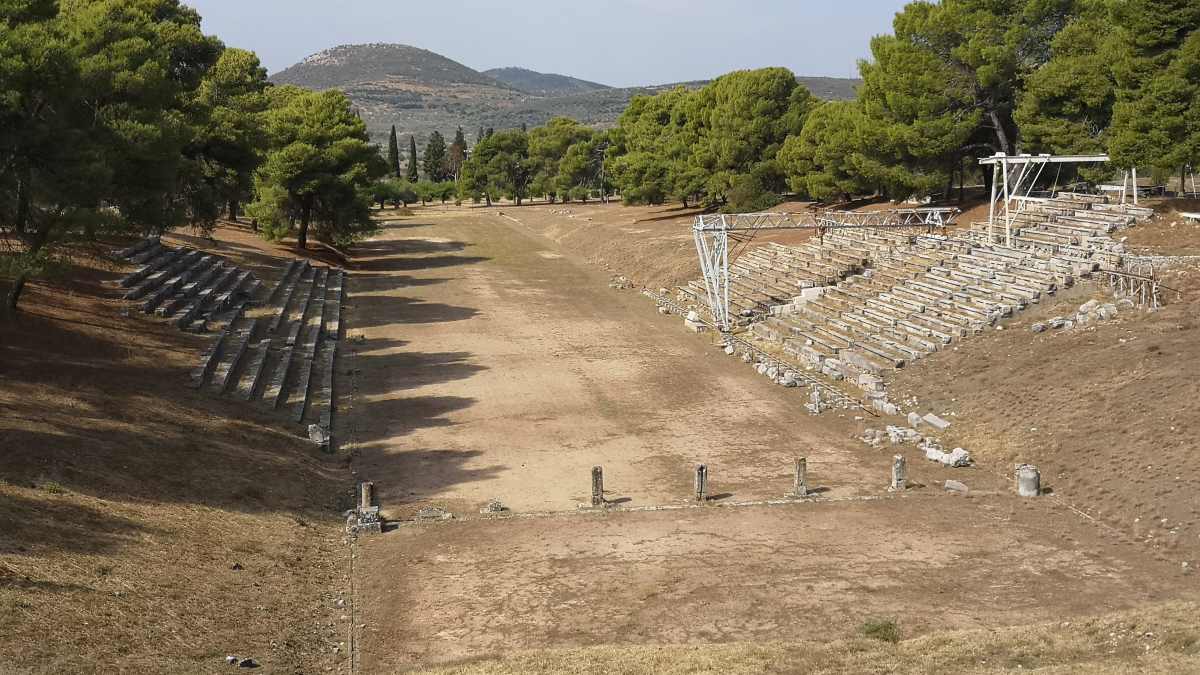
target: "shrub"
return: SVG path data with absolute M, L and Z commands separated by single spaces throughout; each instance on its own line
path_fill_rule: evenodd
M 897 643 L 900 639 L 900 635 L 898 627 L 894 619 L 887 618 L 883 619 L 870 619 L 863 623 L 859 630 L 864 637 L 890 643 Z

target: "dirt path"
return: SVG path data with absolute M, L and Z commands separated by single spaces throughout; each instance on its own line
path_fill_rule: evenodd
M 886 481 L 889 454 L 864 449 L 850 439 L 849 419 L 815 420 L 804 411 L 804 395 L 750 375 L 750 368 L 714 349 L 706 338 L 684 335 L 677 319 L 656 315 L 653 304 L 636 292 L 611 290 L 604 275 L 554 251 L 551 244 L 494 212 L 436 214 L 395 224 L 359 249 L 351 291 L 350 333 L 364 336 L 355 358 L 358 394 L 352 418 L 358 443 L 357 472 L 377 482 L 386 508 L 396 515 L 401 506 L 435 502 L 457 512 L 472 513 L 493 497 L 517 511 L 571 510 L 588 498 L 590 467 L 603 464 L 611 497 L 636 505 L 675 503 L 687 497 L 695 463 L 709 464 L 713 493 L 745 500 L 779 497 L 788 489 L 793 456 L 807 455 L 814 478 L 834 496 L 873 493 Z
M 356 395 L 346 414 L 358 476 L 376 482 L 386 515 L 401 521 L 431 503 L 453 511 L 455 520 L 402 526 L 360 545 L 356 635 L 365 672 L 387 671 L 528 649 L 610 644 L 687 644 L 749 640 L 833 640 L 853 635 L 861 621 L 874 616 L 896 616 L 907 636 L 949 629 L 1011 625 L 1117 610 L 1184 596 L 1191 579 L 1130 543 L 1113 542 L 1109 531 L 1070 511 L 1059 499 L 1019 500 L 1004 480 L 987 468 L 949 470 L 907 454 L 914 488 L 902 498 L 884 496 L 893 449 L 872 450 L 851 437 L 861 425 L 852 414 L 807 415 L 802 392 L 780 388 L 714 348 L 706 337 L 685 334 L 677 317 L 663 317 L 639 294 L 608 289 L 608 278 L 522 225 L 487 211 L 429 213 L 390 225 L 356 255 L 349 320 Z M 633 509 L 687 504 L 694 464 L 708 463 L 718 504 L 780 498 L 790 486 L 792 460 L 800 454 L 810 458 L 810 480 L 830 502 L 764 507 Z M 623 502 L 615 513 L 575 513 L 588 496 L 590 467 L 604 465 L 608 498 Z M 513 516 L 496 521 L 477 512 L 491 498 L 501 499 Z M 938 483 L 950 476 L 971 485 L 968 497 L 945 494 Z

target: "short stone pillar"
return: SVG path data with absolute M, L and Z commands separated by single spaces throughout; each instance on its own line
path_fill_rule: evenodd
M 806 474 L 807 470 L 807 462 L 806 458 L 802 457 L 795 460 L 795 466 L 794 483 L 792 496 L 799 498 L 805 497 L 808 495 Z
M 593 466 L 591 473 L 591 502 L 592 506 L 601 506 L 605 503 L 603 481 L 603 470 L 601 466 Z
M 374 502 L 374 486 L 373 482 L 365 481 L 359 485 L 359 511 L 365 511 L 371 508 Z
M 707 491 L 708 471 L 706 465 L 702 464 L 697 466 L 695 473 L 695 499 L 699 502 L 704 502 L 707 498 Z
M 895 455 L 893 460 L 890 491 L 904 491 L 907 487 L 907 480 L 906 461 L 904 457 L 900 455 Z
M 1018 495 L 1022 497 L 1035 497 L 1041 495 L 1040 476 L 1040 472 L 1038 468 L 1032 465 L 1026 464 L 1016 465 L 1015 473 L 1016 475 Z

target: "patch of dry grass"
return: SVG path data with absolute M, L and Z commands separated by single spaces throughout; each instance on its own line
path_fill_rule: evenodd
M 1173 603 L 1086 620 L 931 635 L 892 644 L 862 637 L 823 643 L 789 643 L 600 647 L 515 653 L 491 660 L 469 662 L 423 671 L 431 675 L 497 675 L 538 673 L 573 674 L 654 673 L 667 674 L 795 672 L 814 673 L 974 673 L 1020 672 L 1123 674 L 1200 672 L 1200 606 L 1195 603 Z

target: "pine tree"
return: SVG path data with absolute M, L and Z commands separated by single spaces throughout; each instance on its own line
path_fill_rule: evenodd
M 418 163 L 417 154 L 417 149 L 415 136 L 410 136 L 410 144 L 407 171 L 407 179 L 411 182 L 416 183 L 419 179 Z
M 388 159 L 389 171 L 394 174 L 397 178 L 401 177 L 398 142 L 396 128 L 393 124 L 391 128 L 388 150 Z

